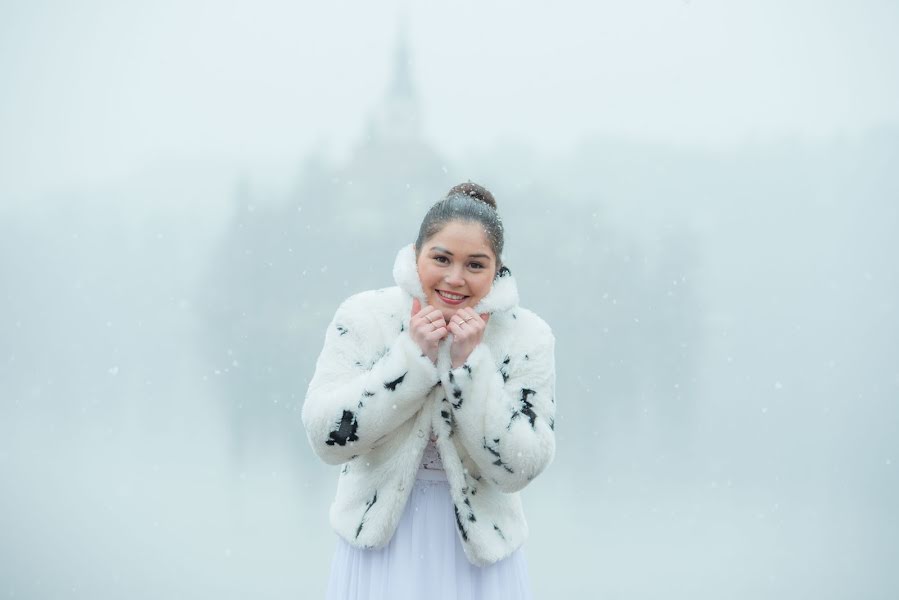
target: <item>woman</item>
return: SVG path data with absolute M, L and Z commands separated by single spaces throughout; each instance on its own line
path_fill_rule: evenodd
M 397 286 L 355 294 L 342 303 L 328 329 L 301 415 L 313 451 L 327 464 L 343 464 L 329 518 L 339 537 L 328 587 L 329 599 L 530 599 L 526 561 L 521 549 L 528 532 L 518 492 L 550 463 L 554 455 L 554 338 L 548 325 L 534 313 L 518 306 L 518 291 L 510 270 L 502 265 L 503 229 L 492 194 L 481 186 L 466 182 L 455 187 L 425 215 L 416 242 L 399 250 L 393 271 Z

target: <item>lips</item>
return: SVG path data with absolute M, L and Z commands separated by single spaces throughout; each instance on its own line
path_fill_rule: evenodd
M 435 290 L 436 295 L 442 300 L 445 304 L 453 306 L 459 305 L 465 302 L 469 296 L 458 294 L 454 294 L 449 292 L 445 292 L 441 290 Z

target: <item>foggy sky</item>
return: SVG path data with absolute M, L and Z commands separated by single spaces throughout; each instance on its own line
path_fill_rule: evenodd
M 126 179 L 150 165 L 192 164 L 279 182 L 295 176 L 297 162 L 313 151 L 339 157 L 351 151 L 370 109 L 382 94 L 392 71 L 398 31 L 405 22 L 427 138 L 451 158 L 507 140 L 521 141 L 550 155 L 571 150 L 578 141 L 591 133 L 692 145 L 730 145 L 775 138 L 853 136 L 876 126 L 899 124 L 899 43 L 895 35 L 899 6 L 890 1 L 838 2 L 711 2 L 704 0 L 641 0 L 626 2 L 566 2 L 551 11 L 539 2 L 364 2 L 302 3 L 272 0 L 213 3 L 196 1 L 129 3 L 93 0 L 75 4 L 59 2 L 2 2 L 0 15 L 0 206 L 16 206 L 55 191 Z

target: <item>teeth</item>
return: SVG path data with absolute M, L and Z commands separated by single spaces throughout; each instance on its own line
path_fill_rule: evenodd
M 452 300 L 460 300 L 464 298 L 466 296 L 461 295 L 453 294 L 447 292 L 439 291 L 440 294 L 445 297 Z

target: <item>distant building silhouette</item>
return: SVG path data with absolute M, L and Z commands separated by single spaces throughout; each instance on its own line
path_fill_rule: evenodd
M 345 163 L 332 165 L 315 153 L 305 161 L 298 185 L 286 203 L 278 205 L 265 198 L 254 198 L 251 183 L 242 180 L 235 191 L 235 217 L 210 270 L 201 302 L 206 312 L 205 340 L 214 363 L 241 365 L 230 369 L 221 391 L 229 411 L 238 453 L 248 437 L 269 437 L 287 422 L 292 440 L 300 431 L 297 411 L 322 340 L 323 328 L 341 299 L 355 291 L 391 285 L 392 259 L 399 245 L 413 241 L 422 213 L 452 185 L 445 161 L 423 135 L 422 112 L 413 77 L 411 54 L 402 29 L 397 38 L 392 76 L 386 90 L 369 115 L 363 131 Z

